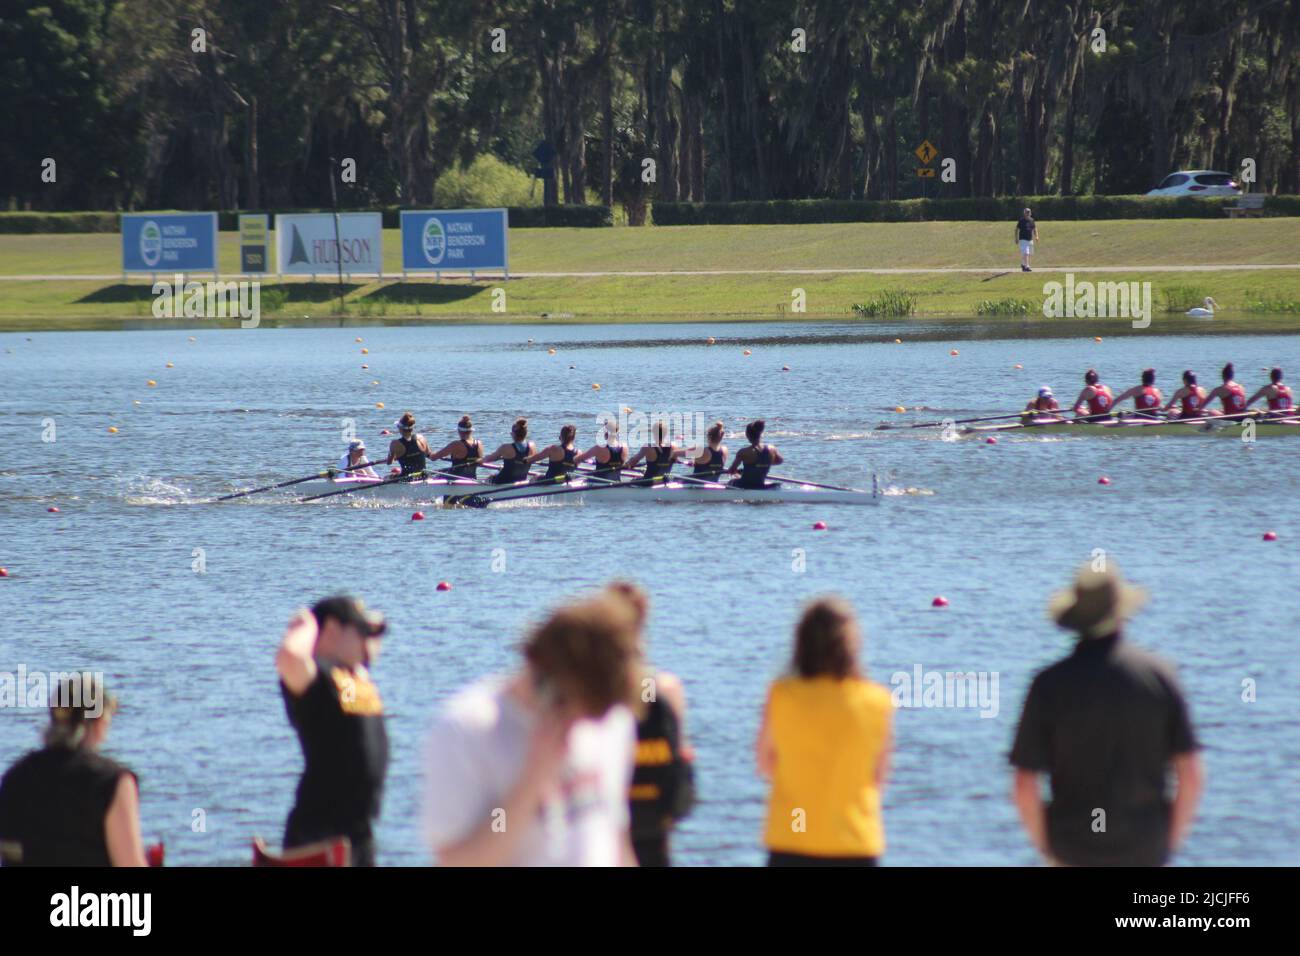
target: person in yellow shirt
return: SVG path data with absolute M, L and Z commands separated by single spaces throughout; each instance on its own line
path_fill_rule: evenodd
M 862 638 L 853 607 L 840 598 L 819 598 L 806 607 L 797 626 L 791 672 L 773 683 L 769 691 L 757 745 L 758 770 L 771 783 L 765 839 L 770 866 L 875 866 L 885 850 L 881 800 L 888 772 L 893 706 L 887 689 L 866 679 L 858 661 Z

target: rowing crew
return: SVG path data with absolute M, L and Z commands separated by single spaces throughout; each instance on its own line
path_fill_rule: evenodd
M 776 486 L 767 480 L 769 470 L 785 461 L 775 446 L 763 442 L 764 420 L 751 421 L 744 430 L 749 444 L 737 452 L 728 468 L 724 423 L 717 421 L 707 430 L 707 443 L 701 448 L 680 448 L 669 439 L 667 423 L 661 420 L 652 425 L 652 441 L 629 458 L 629 448 L 620 442 L 617 421 L 608 417 L 604 422 L 605 438 L 581 453 L 577 450 L 577 427 L 569 423 L 561 427 L 557 442 L 539 450 L 529 438 L 529 423 L 524 417 L 514 421 L 510 440 L 486 455 L 484 443 L 474 437 L 474 425 L 468 414 L 459 419 L 456 438 L 435 451 L 416 429 L 416 417 L 408 410 L 395 424 L 400 436 L 390 443 L 386 464 L 397 466 L 396 476 L 413 477 L 424 474 L 427 462 L 449 461 L 445 474 L 476 481 L 478 467 L 501 463 L 488 483 L 504 485 L 531 480 L 530 470 L 534 464 L 546 464 L 546 473 L 532 483 L 563 483 L 584 463 L 590 462 L 593 469 L 583 477 L 600 482 L 621 482 L 623 473 L 642 465 L 643 470 L 633 484 L 648 484 L 670 480 L 672 467 L 678 463 L 692 467 L 689 477 L 697 481 L 721 482 L 723 474 L 737 476 L 730 485 L 749 490 Z M 366 460 L 364 441 L 354 440 L 336 470 L 364 477 L 379 478 Z
M 1166 403 L 1160 389 L 1155 386 L 1156 371 L 1149 367 L 1142 372 L 1141 383 L 1115 396 L 1109 386 L 1102 383 L 1096 370 L 1091 368 L 1084 375 L 1085 384 L 1071 408 L 1076 418 L 1095 421 L 1110 418 L 1123 403 L 1132 399 L 1139 416 L 1153 418 L 1163 415 L 1170 420 L 1202 419 L 1207 417 L 1240 416 L 1248 414 L 1252 405 L 1262 399 L 1266 401 L 1269 415 L 1276 417 L 1295 417 L 1295 406 L 1291 389 L 1283 381 L 1283 369 L 1272 368 L 1269 382 L 1248 398 L 1244 387 L 1236 381 L 1234 364 L 1229 363 L 1221 370 L 1222 384 L 1209 391 L 1198 384 L 1196 374 L 1190 370 L 1184 371 L 1182 377 L 1183 384 Z M 1060 413 L 1061 408 L 1050 387 L 1044 385 L 1025 407 L 1026 414 Z M 1221 401 L 1222 409 L 1208 407 L 1216 400 Z

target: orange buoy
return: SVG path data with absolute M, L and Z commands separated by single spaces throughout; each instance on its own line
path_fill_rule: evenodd
M 1095 336 L 1094 338 L 1094 342 L 1096 343 L 1100 343 L 1104 340 L 1099 336 Z
M 367 355 L 369 351 L 368 348 L 362 348 L 361 350 L 361 354 L 366 355 Z
M 411 517 L 411 521 L 421 521 L 425 520 L 425 514 L 421 511 L 415 511 Z
M 356 337 L 354 341 L 359 344 L 364 340 L 360 337 Z
M 362 370 L 368 370 L 369 368 L 368 364 L 362 364 L 361 367 Z
M 906 408 L 901 405 L 895 407 L 894 411 L 901 414 L 906 412 Z
M 947 598 L 943 596 L 936 596 L 932 601 L 932 606 L 937 608 L 950 606 Z
M 436 590 L 442 592 L 450 591 L 452 589 L 452 585 L 447 581 L 441 581 L 436 585 Z
M 167 362 L 165 367 L 169 369 L 174 368 L 174 363 L 170 362 Z
M 898 338 L 897 337 L 894 341 L 895 344 L 902 344 L 902 340 Z
M 114 434 L 118 433 L 118 428 L 115 426 L 110 426 L 107 430 L 109 434 Z
M 385 406 L 383 402 L 377 402 L 376 404 L 376 408 L 382 410 Z
M 599 383 L 592 383 L 592 386 L 591 386 L 593 390 L 600 390 L 601 387 Z
M 706 344 L 710 346 L 716 344 L 716 339 L 710 336 L 706 340 Z
M 555 355 L 557 351 L 553 348 L 549 349 L 548 350 L 548 355 Z
M 148 380 L 147 382 L 147 386 L 151 387 L 155 387 L 156 385 L 156 381 L 154 380 Z

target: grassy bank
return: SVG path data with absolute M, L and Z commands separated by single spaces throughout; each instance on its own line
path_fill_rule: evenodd
M 1286 264 L 1300 260 L 1300 218 L 1245 221 L 1185 220 L 1044 223 L 1035 274 L 1019 273 L 1011 223 L 934 223 L 652 228 L 599 230 L 555 229 L 518 230 L 511 235 L 511 268 L 517 272 L 583 272 L 871 268 L 894 269 L 975 269 L 987 272 L 902 274 L 604 275 L 536 276 L 502 282 L 432 281 L 354 283 L 346 287 L 345 314 L 356 319 L 444 321 L 593 321 L 655 319 L 857 318 L 852 306 L 890 299 L 910 301 L 919 316 L 1014 314 L 1041 318 L 1044 282 L 1060 280 L 1062 267 L 1127 266 L 1133 271 L 1093 273 L 1077 267 L 1075 280 L 1152 282 L 1157 317 L 1205 295 L 1215 296 L 1227 318 L 1245 319 L 1263 311 L 1300 311 L 1300 270 L 1216 272 L 1194 268 L 1206 264 Z M 9 280 L 0 281 L 0 329 L 68 327 L 105 320 L 149 320 L 152 300 L 146 280 Z M 118 268 L 118 237 L 102 235 L 0 236 L 0 275 L 112 275 Z M 263 314 L 267 320 L 317 319 L 339 311 L 334 283 L 274 282 L 263 284 Z M 385 235 L 385 270 L 399 271 L 398 236 Z M 235 237 L 222 234 L 222 269 L 236 269 Z M 493 312 L 493 287 L 506 289 L 506 313 Z M 792 291 L 806 292 L 806 313 L 792 314 Z M 1189 266 L 1190 272 L 1145 272 L 1143 266 Z

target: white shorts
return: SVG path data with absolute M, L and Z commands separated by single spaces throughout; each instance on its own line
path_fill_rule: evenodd
M 1034 252 L 1033 242 L 1030 240 L 1023 240 L 1022 238 L 1019 242 L 1020 251 L 1022 255 L 1028 255 L 1032 256 Z

